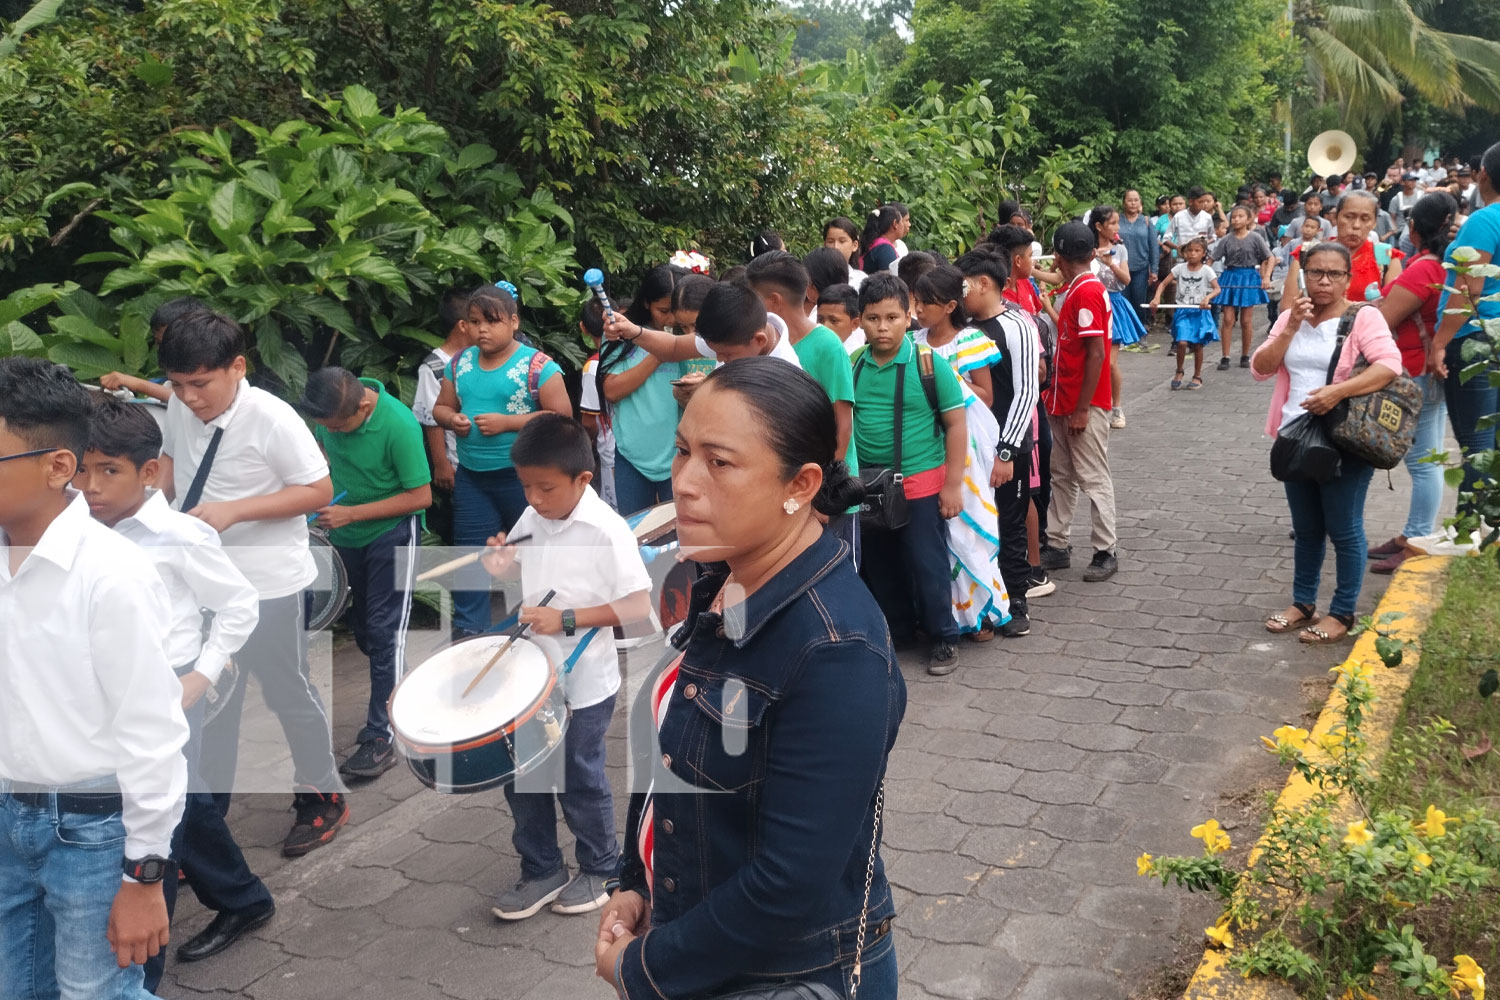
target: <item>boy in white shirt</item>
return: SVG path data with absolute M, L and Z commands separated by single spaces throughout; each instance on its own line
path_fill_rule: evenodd
M 1212 213 L 1213 195 L 1200 186 L 1194 186 L 1187 192 L 1187 207 L 1180 211 L 1174 216 L 1165 242 L 1169 249 L 1177 250 L 1195 238 L 1201 238 L 1210 243 L 1215 239 L 1215 220 Z
M 521 880 L 498 898 L 492 912 L 502 920 L 525 920 L 551 902 L 554 913 L 578 914 L 599 908 L 609 899 L 605 881 L 614 877 L 619 855 L 611 792 L 605 772 L 605 740 L 620 682 L 618 659 L 608 630 L 649 617 L 651 581 L 628 524 L 591 489 L 593 458 L 587 433 L 574 419 L 545 412 L 528 421 L 513 443 L 512 459 L 529 504 L 512 529 L 513 536 L 531 535 L 526 545 L 505 547 L 505 534 L 492 538 L 483 565 L 494 576 L 506 574 L 518 560 L 521 566 L 521 622 L 530 624 L 529 636 L 549 654 L 562 671 L 570 720 L 561 752 L 554 752 L 539 773 L 529 774 L 504 788 L 515 822 L 513 841 L 521 860 Z M 570 881 L 558 844 L 554 796 L 574 837 L 579 874 Z M 556 594 L 545 607 L 536 604 L 550 589 Z
M 330 720 L 309 677 L 303 593 L 318 575 L 309 550 L 307 515 L 330 505 L 332 488 L 328 465 L 301 416 L 288 404 L 245 381 L 244 333 L 233 320 L 210 311 L 190 313 L 168 326 L 159 349 L 159 361 L 175 390 L 166 415 L 160 475 L 164 490 L 182 511 L 216 529 L 233 563 L 259 591 L 259 622 L 237 659 L 243 673 L 257 676 L 267 706 L 279 717 L 294 763 L 296 820 L 282 847 L 283 855 L 295 858 L 330 842 L 349 816 L 334 760 Z M 225 813 L 237 766 L 239 725 L 247 681 L 244 675 L 204 737 L 199 773 Z
M 197 777 L 197 760 L 207 696 L 228 662 L 251 635 L 258 620 L 258 594 L 225 554 L 216 533 L 202 521 L 171 509 L 164 494 L 152 488 L 158 472 L 162 438 L 156 421 L 143 407 L 100 396 L 92 409 L 89 443 L 73 485 L 82 493 L 94 518 L 141 547 L 166 586 L 170 603 L 165 642 L 168 661 L 183 685 L 182 704 L 192 733 L 183 751 L 188 765 L 189 793 L 183 819 L 173 839 L 173 853 L 200 902 L 221 914 L 218 925 L 189 941 L 179 952 L 190 961 L 200 958 L 204 942 L 220 940 L 226 913 L 253 914 L 255 926 L 269 919 L 275 909 L 269 889 L 249 869 L 213 799 L 204 792 Z M 165 964 L 165 951 L 146 962 L 145 988 L 155 993 Z M 212 832 L 207 841 L 215 850 L 208 857 L 198 844 L 184 851 L 183 831 Z M 163 883 L 168 916 L 174 911 L 178 888 L 175 873 Z M 206 639 L 203 632 L 204 610 L 213 613 Z
M 0 624 L 0 884 L 0 997 L 147 1000 L 141 965 L 167 945 L 169 922 L 160 881 L 171 873 L 170 844 L 185 803 L 187 727 L 181 706 L 182 691 L 163 650 L 168 598 L 161 580 L 135 545 L 92 519 L 83 497 L 69 487 L 89 437 L 89 395 L 66 370 L 38 358 L 0 358 Z
M 579 326 L 582 333 L 595 350 L 585 363 L 582 374 L 580 409 L 583 425 L 593 438 L 600 466 L 599 492 L 603 500 L 612 508 L 618 508 L 614 487 L 614 466 L 616 450 L 610 415 L 600 392 L 598 371 L 599 357 L 597 352 L 604 335 L 604 310 L 597 298 L 592 298 L 585 304 Z
M 417 369 L 415 391 L 411 409 L 421 425 L 432 471 L 433 504 L 427 511 L 427 525 L 448 545 L 453 544 L 451 505 L 458 459 L 455 433 L 438 426 L 433 414 L 444 372 L 451 361 L 474 342 L 465 319 L 469 291 L 451 287 L 442 296 L 439 306 L 439 321 L 447 332 L 444 343 L 430 352 Z

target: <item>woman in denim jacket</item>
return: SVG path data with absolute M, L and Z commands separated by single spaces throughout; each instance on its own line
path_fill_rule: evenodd
M 836 427 L 832 406 L 817 382 L 778 359 L 755 357 L 732 362 L 714 371 L 694 394 L 679 425 L 673 479 L 681 547 L 705 564 L 686 619 L 629 717 L 636 792 L 631 799 L 620 885 L 602 915 L 596 948 L 597 972 L 628 1000 L 691 1000 L 790 981 L 821 984 L 840 997 L 852 997 L 858 968 L 858 1000 L 894 1000 L 897 986 L 892 897 L 876 849 L 877 808 L 889 754 L 905 707 L 905 687 L 880 610 L 853 568 L 847 547 L 813 515 L 840 513 L 859 501 L 863 489 L 834 458 Z

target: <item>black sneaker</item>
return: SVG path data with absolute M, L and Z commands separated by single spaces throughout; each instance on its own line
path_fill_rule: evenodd
M 1217 366 L 1217 371 L 1228 371 L 1231 367 L 1231 361 L 1228 356 L 1221 358 Z
M 957 653 L 955 645 L 947 640 L 938 640 L 931 648 L 928 659 L 927 672 L 934 676 L 944 676 L 950 674 L 957 668 Z
M 1044 570 L 1038 569 L 1032 573 L 1027 582 L 1026 596 L 1028 599 L 1046 596 L 1055 592 L 1057 587 Z
M 297 791 L 294 796 L 295 822 L 283 845 L 283 856 L 290 858 L 299 857 L 331 842 L 349 817 L 349 810 L 345 797 L 337 793 L 322 793 L 304 788 Z
M 345 777 L 363 779 L 375 779 L 395 766 L 397 762 L 395 752 L 389 739 L 378 738 L 363 742 L 339 767 L 339 773 Z
M 1044 546 L 1040 552 L 1040 563 L 1044 570 L 1070 569 L 1071 561 L 1071 547 L 1063 548 L 1058 548 L 1050 546 Z
M 1242 355 L 1239 360 L 1239 367 L 1242 369 L 1246 369 L 1250 368 L 1250 357 Z
M 1000 627 L 999 632 L 1002 637 L 1007 639 L 1023 637 L 1031 633 L 1031 625 L 1028 615 L 1023 611 L 1016 611 L 1013 607 L 1010 620 Z
M 1111 551 L 1102 550 L 1095 553 L 1088 567 L 1084 570 L 1083 579 L 1087 582 L 1099 582 L 1109 579 L 1118 571 L 1118 562 L 1116 557 Z

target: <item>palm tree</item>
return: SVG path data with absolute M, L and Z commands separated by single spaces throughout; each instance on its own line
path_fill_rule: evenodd
M 1437 107 L 1454 110 L 1470 105 L 1500 111 L 1500 42 L 1437 30 L 1425 20 L 1434 0 L 1292 0 L 1290 9 L 1295 30 L 1304 43 L 1309 82 L 1320 98 L 1337 102 L 1347 121 L 1374 131 L 1388 119 L 1399 117 L 1403 98 L 1398 84 L 1403 81 Z

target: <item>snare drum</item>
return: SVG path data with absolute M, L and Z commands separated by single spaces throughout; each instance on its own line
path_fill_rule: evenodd
M 698 575 L 697 563 L 679 558 L 679 548 L 676 530 L 675 503 L 668 501 L 628 516 L 626 520 L 635 536 L 653 585 L 653 601 L 662 626 L 668 630 L 686 619 L 691 587 Z
M 324 529 L 309 525 L 309 548 L 317 569 L 317 577 L 305 592 L 306 632 L 313 633 L 327 629 L 342 615 L 350 597 L 350 585 L 347 569 Z
M 568 720 L 562 680 L 554 663 L 538 644 L 519 638 L 466 698 L 461 693 L 507 639 L 507 635 L 485 634 L 445 647 L 406 675 L 395 688 L 389 706 L 395 744 L 421 783 L 443 793 L 473 793 L 508 783 L 536 768 L 563 740 Z
M 218 679 L 204 695 L 205 706 L 202 725 L 206 726 L 224 710 L 239 681 L 240 669 L 232 658 L 225 665 Z

